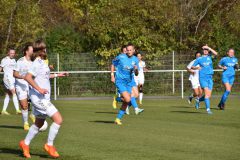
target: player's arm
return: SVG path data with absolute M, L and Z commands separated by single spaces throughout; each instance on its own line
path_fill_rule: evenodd
M 218 54 L 218 52 L 217 52 L 213 49 L 211 48 L 207 45 L 206 45 L 201 48 L 206 49 L 207 49 L 215 56 L 219 55 Z
M 21 76 L 18 71 L 14 70 L 13 72 L 13 76 L 16 78 L 20 79 L 24 79 L 24 76 Z
M 228 67 L 224 66 L 223 59 L 221 59 L 218 65 L 218 68 L 225 70 L 228 69 L 226 68 Z
M 57 73 L 59 74 L 55 73 L 56 74 L 50 74 L 50 78 L 64 77 L 69 76 L 69 73 L 65 72 L 61 72 L 63 73 Z
M 114 75 L 115 67 L 112 63 L 111 65 L 111 70 L 110 68 L 111 72 L 111 82 L 115 83 L 115 76 Z
M 193 64 L 191 67 L 191 69 L 196 70 L 201 70 L 201 67 L 196 65 L 199 65 L 199 59 L 197 59 Z
M 25 80 L 35 89 L 40 93 L 43 94 L 47 94 L 48 92 L 48 90 L 40 88 L 35 82 L 33 78 L 33 75 L 30 73 L 26 73 L 28 74 L 24 77 L 24 81 Z
M 234 69 L 236 70 L 240 70 L 239 69 L 238 59 L 235 65 L 234 64 Z
M 194 74 L 196 72 L 191 68 L 193 64 L 193 60 L 192 62 L 190 62 L 186 68 L 186 69 L 189 73 Z

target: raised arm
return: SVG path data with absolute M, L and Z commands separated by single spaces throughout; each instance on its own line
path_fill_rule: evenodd
M 201 48 L 206 49 L 207 49 L 212 52 L 214 56 L 217 56 L 218 54 L 215 50 L 206 45 Z

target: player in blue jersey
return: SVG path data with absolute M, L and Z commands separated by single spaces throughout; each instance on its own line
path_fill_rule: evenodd
M 133 107 L 135 111 L 136 116 L 137 115 L 145 110 L 140 108 L 139 108 L 137 103 L 136 98 L 138 98 L 139 94 L 138 89 L 138 87 L 135 81 L 135 77 L 133 73 L 132 75 L 132 80 L 131 84 L 132 88 L 131 98 L 131 102 L 127 108 L 126 110 L 126 114 L 130 115 L 129 108 L 130 106 L 134 106 Z M 138 72 L 140 68 L 139 67 L 139 59 L 134 55 L 135 53 L 135 48 L 133 44 L 128 44 L 127 49 L 127 54 L 132 63 L 136 64 L 137 68 L 138 66 Z
M 113 101 L 112 105 L 115 110 L 117 107 L 117 102 L 121 102 L 121 96 L 117 89 L 116 90 L 116 95 L 114 95 L 113 100 Z M 115 76 L 114 72 L 117 68 L 118 67 L 113 65 L 115 64 L 111 64 L 111 80 L 114 84 L 115 82 Z M 122 54 L 126 54 L 127 53 L 126 46 L 127 45 L 123 45 L 121 48 L 121 53 L 118 55 Z
M 212 114 L 211 110 L 210 109 L 210 98 L 212 93 L 213 85 L 213 72 L 214 74 L 213 68 L 213 64 L 212 60 L 213 56 L 217 56 L 218 53 L 207 45 L 206 45 L 202 47 L 203 51 L 203 56 L 198 58 L 194 63 L 191 68 L 199 70 L 199 79 L 201 87 L 202 88 L 203 88 L 205 96 L 200 98 L 199 101 L 203 101 L 204 100 L 206 107 L 207 112 L 208 114 Z
M 138 75 L 138 68 L 136 63 L 132 61 L 130 57 L 132 56 L 134 52 L 129 52 L 128 55 L 124 54 L 121 54 L 114 59 L 113 62 L 114 66 L 117 66 L 115 80 L 115 84 L 121 95 L 123 103 L 119 111 L 116 119 L 115 122 L 118 125 L 122 125 L 121 120 L 125 113 L 125 111 L 128 105 L 131 101 L 132 83 L 132 73 L 135 73 L 135 75 Z M 134 46 L 129 46 L 126 48 L 130 47 L 129 50 L 131 49 L 132 51 L 134 48 Z
M 235 53 L 234 49 L 229 49 L 227 53 L 227 56 L 221 59 L 218 65 L 219 68 L 223 69 L 222 77 L 222 81 L 224 85 L 225 89 L 225 91 L 223 95 L 222 96 L 221 100 L 218 105 L 218 108 L 222 110 L 224 110 L 225 106 L 225 102 L 226 102 L 229 95 L 231 91 L 232 86 L 234 82 L 235 76 L 235 69 L 237 69 L 239 68 L 238 64 L 238 60 L 239 59 L 235 58 Z

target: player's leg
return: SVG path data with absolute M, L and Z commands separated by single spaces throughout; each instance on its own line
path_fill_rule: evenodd
M 132 105 L 135 111 L 136 116 L 137 115 L 145 110 L 140 108 L 139 109 L 136 99 L 138 97 L 139 93 L 138 92 L 138 88 L 135 86 L 133 86 L 132 89 L 131 100 L 131 104 L 129 104 L 129 106 Z
M 121 93 L 122 99 L 123 97 L 123 102 L 121 107 L 119 111 L 116 119 L 115 122 L 117 125 L 121 125 L 122 124 L 121 121 L 125 113 L 126 109 L 128 105 L 131 100 L 131 98 L 130 94 L 127 90 L 127 88 L 124 92 L 124 89 Z
M 4 115 L 10 115 L 7 111 L 8 103 L 9 105 L 10 97 L 11 94 L 8 90 L 5 94 L 4 103 L 3 104 L 3 108 L 1 114 Z
M 37 117 L 35 123 L 30 126 L 32 127 L 30 127 L 28 132 L 24 140 L 20 141 L 19 145 L 23 152 L 24 157 L 29 158 L 31 158 L 30 154 L 30 150 L 29 146 L 34 137 L 39 133 L 39 127 L 40 129 L 43 125 L 45 120 L 45 118 L 39 117 Z
M 11 95 L 12 93 L 12 98 L 14 105 L 14 106 L 16 110 L 16 114 L 21 114 L 21 112 L 19 108 L 19 104 L 18 99 L 16 94 L 16 90 L 14 86 L 13 88 L 10 89 Z
M 143 95 L 143 84 L 139 84 L 139 104 L 142 105 Z
M 203 89 L 204 93 L 205 97 L 204 95 L 204 100 L 206 108 L 206 110 L 208 114 L 212 114 L 210 107 L 210 99 L 212 92 L 213 85 L 213 81 L 211 77 L 203 77 L 205 78 L 200 78 L 200 84 Z
M 233 77 L 229 77 L 225 79 L 223 79 L 224 87 L 225 87 L 225 91 L 222 96 L 221 100 L 218 106 L 220 108 L 218 109 L 224 110 L 225 104 L 225 103 L 227 100 L 232 88 L 232 86 L 234 82 L 234 75 Z

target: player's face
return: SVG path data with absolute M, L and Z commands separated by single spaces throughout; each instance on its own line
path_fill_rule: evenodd
M 127 48 L 123 48 L 123 53 L 126 54 L 127 54 Z
M 204 49 L 203 52 L 204 55 L 208 55 L 209 53 L 209 51 Z
M 141 54 L 138 54 L 137 57 L 139 60 L 140 62 L 142 59 L 142 58 Z
M 16 54 L 16 51 L 14 50 L 9 50 L 8 55 L 10 58 L 14 58 Z
M 128 46 L 127 48 L 127 52 L 128 56 L 131 56 L 129 57 L 133 56 L 133 55 L 135 51 L 134 47 L 132 46 Z
M 196 54 L 196 58 L 198 58 L 202 56 L 200 55 L 202 54 L 198 53 Z
M 233 49 L 230 49 L 228 52 L 228 56 L 230 57 L 234 57 L 234 55 L 235 53 Z
M 29 46 L 27 52 L 26 50 L 27 55 L 31 57 L 33 54 L 33 47 L 31 46 Z

